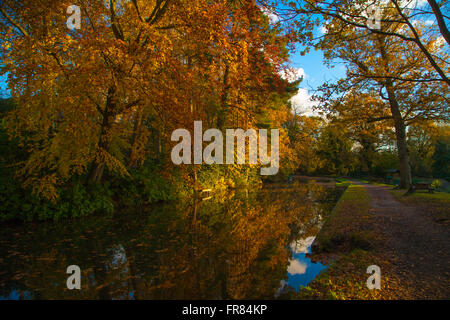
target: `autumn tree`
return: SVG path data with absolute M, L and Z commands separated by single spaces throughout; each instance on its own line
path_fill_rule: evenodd
M 3 0 L 0 6 L 0 32 L 2 36 L 2 74 L 8 74 L 8 85 L 17 106 L 8 117 L 9 134 L 19 139 L 30 155 L 29 159 L 21 164 L 18 174 L 36 192 L 53 199 L 57 198 L 57 187 L 76 175 L 87 175 L 88 185 L 102 181 L 105 171 L 112 175 L 127 176 L 130 168 L 139 167 L 152 152 L 163 153 L 161 146 L 170 146 L 170 133 L 177 128 L 192 128 L 194 120 L 202 120 L 213 128 L 256 126 L 262 115 L 268 113 L 267 107 L 274 91 L 282 91 L 286 84 L 278 75 L 288 59 L 287 46 L 291 40 L 282 29 L 271 25 L 267 17 L 253 1 L 197 0 L 188 2 L 175 0 L 133 1 L 111 0 L 107 1 L 77 0 L 81 15 L 81 28 L 70 30 L 66 24 L 68 15 L 66 11 L 73 1 L 28 0 L 20 2 Z M 158 148 L 149 151 L 148 145 L 156 136 Z
M 355 143 L 354 150 L 357 154 L 359 161 L 360 172 L 367 173 L 371 171 L 374 159 L 376 154 L 383 143 L 382 138 L 391 127 L 386 122 L 376 121 L 370 121 L 378 116 L 386 108 L 382 100 L 379 96 L 377 92 L 359 92 L 351 90 L 339 99 L 334 100 L 329 108 L 330 112 L 327 116 L 331 121 L 340 123 L 347 128 L 351 139 Z
M 355 0 L 341 1 L 335 0 L 329 1 L 315 0 L 311 1 L 293 0 L 283 0 L 281 4 L 277 1 L 259 0 L 263 5 L 279 16 L 282 23 L 289 27 L 294 20 L 298 33 L 298 38 L 303 44 L 314 47 L 324 36 L 314 36 L 315 30 L 321 23 L 327 34 L 337 31 L 332 29 L 335 23 L 355 30 L 373 33 L 393 41 L 401 41 L 405 42 L 423 55 L 425 64 L 432 70 L 434 81 L 444 82 L 450 85 L 449 70 L 442 66 L 442 61 L 449 61 L 444 56 L 431 50 L 427 44 L 432 40 L 449 44 L 450 34 L 445 22 L 450 18 L 445 13 L 448 9 L 448 2 L 429 0 L 428 5 L 422 1 L 412 0 Z M 378 22 L 382 25 L 396 25 L 398 28 L 378 28 Z M 429 28 L 425 34 L 419 28 L 428 24 Z M 308 46 L 305 50 L 309 50 Z
M 309 117 L 304 115 L 300 115 L 295 113 L 291 113 L 286 121 L 285 126 L 288 131 L 291 147 L 295 152 L 294 154 L 296 161 L 295 160 L 296 167 L 295 169 L 303 173 L 312 174 L 321 167 L 321 161 L 316 152 L 316 145 L 320 135 L 321 128 L 324 124 L 324 119 L 317 117 Z
M 420 176 L 426 176 L 431 177 L 433 173 L 432 170 L 433 160 L 432 158 L 439 130 L 435 123 L 431 122 L 421 122 L 411 125 L 408 129 L 408 145 L 410 152 L 410 159 L 412 172 Z
M 448 97 L 445 93 L 449 89 L 445 81 L 435 81 L 432 70 L 426 62 L 426 56 L 411 43 L 403 41 L 399 38 L 391 37 L 370 31 L 360 30 L 342 23 L 338 18 L 328 24 L 329 32 L 318 45 L 325 51 L 325 56 L 330 62 L 337 58 L 345 62 L 347 66 L 347 77 L 336 83 L 323 86 L 326 99 L 339 92 L 350 93 L 352 89 L 358 92 L 377 92 L 384 103 L 380 104 L 363 105 L 351 112 L 358 114 L 365 112 L 372 117 L 367 122 L 384 121 L 390 121 L 395 128 L 397 148 L 400 165 L 401 180 L 400 187 L 408 189 L 412 182 L 407 141 L 407 126 L 413 123 L 422 121 L 448 119 Z M 442 52 L 444 44 L 438 44 L 432 39 L 425 44 L 430 52 L 438 52 L 447 56 Z M 398 32 L 403 27 L 397 23 L 382 24 L 381 29 L 387 32 L 391 30 Z M 440 67 L 447 71 L 449 67 L 444 61 L 440 61 Z M 327 110 L 333 109 L 334 104 L 324 105 Z M 420 32 L 426 32 L 427 28 L 423 25 Z M 392 12 L 391 19 L 395 19 L 396 15 Z M 409 31 L 404 30 L 405 34 Z
M 443 178 L 448 179 L 450 176 L 450 127 L 447 125 L 441 127 L 440 125 L 434 148 L 434 152 L 432 156 L 433 163 L 432 167 L 434 176 Z
M 317 154 L 322 161 L 322 165 L 320 169 L 323 173 L 345 175 L 353 171 L 354 161 L 352 150 L 353 142 L 351 141 L 348 129 L 339 122 L 329 123 L 321 129 L 319 138 L 315 149 Z

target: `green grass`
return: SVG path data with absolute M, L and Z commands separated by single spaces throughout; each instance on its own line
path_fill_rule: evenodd
M 353 183 L 349 180 L 344 178 L 337 177 L 339 178 L 335 178 L 337 188 L 338 187 L 347 187 L 351 185 Z
M 315 243 L 315 252 L 349 251 L 356 248 L 367 249 L 371 248 L 374 240 L 374 235 L 368 230 L 361 229 L 360 226 L 366 222 L 369 218 L 368 212 L 370 204 L 370 198 L 363 186 L 350 184 L 340 199 L 333 211 L 330 215 L 325 224 L 317 236 Z
M 361 179 L 355 179 L 356 181 L 360 181 L 359 182 L 368 184 L 371 183 L 369 180 Z
M 398 200 L 408 205 L 415 206 L 421 208 L 425 214 L 431 215 L 434 221 L 439 223 L 443 223 L 447 224 L 450 223 L 450 194 L 445 192 L 439 192 L 429 193 L 426 191 L 416 191 L 416 192 L 407 194 L 405 190 L 391 190 L 391 192 L 396 198 Z
M 406 194 L 406 190 L 391 190 L 391 192 L 398 200 L 405 201 L 421 202 L 436 203 L 445 203 L 450 204 L 450 194 L 445 192 L 439 192 L 429 193 L 428 191 L 424 191 L 420 190 L 413 193 Z
M 338 187 L 347 187 L 351 185 L 352 183 L 349 181 L 345 181 L 341 182 L 337 182 L 336 185 Z
M 386 187 L 390 187 L 392 188 L 395 186 L 391 184 L 382 183 L 374 182 L 369 182 L 373 185 L 382 186 Z
M 348 186 L 352 185 L 352 181 L 345 178 L 337 177 L 339 178 L 335 178 L 336 184 L 336 186 Z M 388 186 L 393 187 L 393 185 L 386 184 L 368 180 L 363 179 L 359 179 L 355 178 L 356 179 L 352 179 L 361 183 L 377 185 L 382 186 Z

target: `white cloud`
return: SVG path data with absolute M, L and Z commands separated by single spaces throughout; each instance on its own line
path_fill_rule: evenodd
M 294 254 L 304 253 L 308 253 L 308 249 L 314 241 L 315 237 L 308 237 L 304 239 L 300 239 L 290 244 L 291 249 Z
M 429 19 L 427 20 L 423 20 L 425 21 L 419 20 L 411 20 L 411 22 L 414 26 L 423 24 L 424 25 L 430 26 L 433 25 L 435 21 L 433 20 Z
M 402 8 L 420 8 L 428 4 L 428 1 L 426 0 L 400 0 L 399 3 Z M 380 3 L 383 4 L 392 6 L 391 0 L 380 0 Z
M 443 36 L 439 36 L 435 41 L 433 45 L 433 49 L 434 51 L 438 51 L 441 50 L 446 43 L 446 42 Z
M 312 100 L 312 97 L 309 93 L 307 89 L 303 88 L 299 88 L 297 94 L 290 99 L 293 107 L 293 111 L 297 114 L 301 114 L 307 116 L 318 116 L 318 114 L 313 111 L 313 107 L 319 103 Z M 288 68 L 280 71 L 280 76 L 285 79 L 291 82 L 298 80 L 301 76 L 304 79 L 309 78 L 303 68 Z
M 278 22 L 280 19 L 279 17 L 274 10 L 265 7 L 261 7 L 262 12 L 269 18 L 269 22 L 273 24 Z
M 306 116 L 318 116 L 318 114 L 317 113 L 313 111 L 313 107 L 317 105 L 319 103 L 317 102 L 312 100 L 312 96 L 309 94 L 308 90 L 304 88 L 300 88 L 297 94 L 293 97 L 290 100 L 292 104 L 294 111 L 298 114 L 302 114 Z
M 400 2 L 403 7 L 412 8 L 420 8 L 428 4 L 427 0 L 404 0 Z
M 319 28 L 319 32 L 323 35 L 325 35 L 328 31 L 328 30 L 325 25 L 323 25 Z
M 307 265 L 297 260 L 291 260 L 287 271 L 288 271 L 289 274 L 294 275 L 299 275 L 304 274 L 306 273 Z
M 289 69 L 284 69 L 279 72 L 280 76 L 284 79 L 289 81 L 290 82 L 296 81 L 302 77 L 303 77 L 304 80 L 306 78 L 306 74 L 303 68 L 296 68 L 298 69 L 292 68 L 287 68 Z

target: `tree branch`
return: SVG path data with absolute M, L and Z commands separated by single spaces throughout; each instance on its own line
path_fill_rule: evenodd
M 21 26 L 18 22 L 14 21 L 14 19 L 1 7 L 0 6 L 0 11 L 11 24 L 21 31 L 24 36 L 29 37 L 29 33 L 25 30 L 25 28 Z
M 450 46 L 450 34 L 449 30 L 448 30 L 442 13 L 439 7 L 435 0 L 427 0 L 432 9 L 434 14 L 436 17 L 440 31 L 444 38 Z
M 414 42 L 418 45 L 421 50 L 425 55 L 430 63 L 439 74 L 446 83 L 450 86 L 450 80 L 436 62 L 433 58 L 430 53 L 420 40 L 420 36 L 418 34 L 416 30 L 409 20 L 402 11 L 397 1 L 398 0 L 391 0 L 398 12 L 402 17 L 403 18 L 413 34 L 415 38 Z

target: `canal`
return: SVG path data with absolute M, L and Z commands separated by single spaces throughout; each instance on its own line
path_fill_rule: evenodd
M 123 209 L 109 215 L 97 215 L 78 219 L 44 223 L 27 223 L 19 226 L 3 225 L 0 231 L 0 299 L 246 299 L 269 299 L 287 297 L 286 293 L 298 290 L 300 286 L 307 286 L 326 266 L 319 263 L 313 263 L 308 257 L 311 244 L 343 190 L 332 185 L 294 182 L 289 184 L 268 184 L 256 189 L 241 189 L 214 194 L 210 200 L 195 199 L 153 205 L 138 209 Z M 67 275 L 66 270 L 69 265 L 78 265 L 81 270 L 81 290 L 68 290 L 66 286 Z

